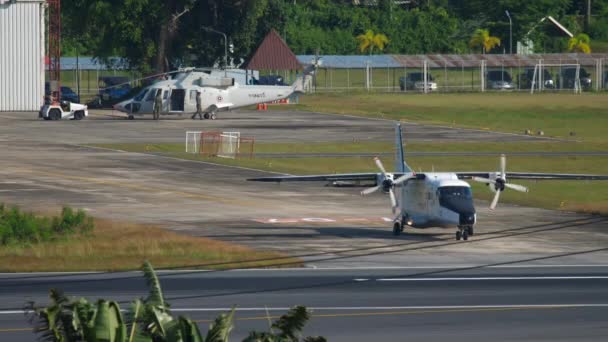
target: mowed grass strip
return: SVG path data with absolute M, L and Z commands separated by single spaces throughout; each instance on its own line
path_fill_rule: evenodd
M 295 110 L 354 115 L 450 126 L 483 129 L 505 132 L 522 133 L 527 129 L 534 131 L 542 130 L 547 136 L 597 142 L 607 142 L 608 138 L 605 129 L 608 125 L 608 96 L 604 93 L 586 93 L 578 95 L 570 93 L 545 93 L 539 94 L 515 93 L 411 94 L 395 93 L 389 94 L 367 93 L 339 94 L 310 94 L 300 97 L 300 104 L 287 106 L 275 106 L 282 110 Z M 570 136 L 570 132 L 574 132 L 576 136 Z
M 94 232 L 87 236 L 76 236 L 57 241 L 26 245 L 13 245 L 0 247 L 0 272 L 70 271 L 118 271 L 139 269 L 144 260 L 148 260 L 159 269 L 170 267 L 187 267 L 209 269 L 230 269 L 242 267 L 264 267 L 284 263 L 291 263 L 287 267 L 296 267 L 300 265 L 299 260 L 279 253 L 259 251 L 247 247 L 205 238 L 184 235 L 153 226 L 96 219 Z M 276 260 L 244 262 L 246 260 L 267 259 L 280 258 Z M 224 263 L 220 265 L 208 265 L 215 263 Z

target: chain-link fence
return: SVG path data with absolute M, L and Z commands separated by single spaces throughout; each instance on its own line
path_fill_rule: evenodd
M 322 65 L 317 71 L 314 77 L 312 91 L 323 92 L 372 91 L 381 92 L 466 92 L 511 91 L 543 92 L 550 91 L 578 92 L 585 91 L 608 91 L 608 58 L 573 58 L 565 53 L 561 59 L 559 54 L 552 59 L 506 58 L 495 57 L 484 59 L 488 56 L 474 55 L 462 55 L 450 60 L 446 58 L 425 59 L 419 56 L 393 56 L 401 65 L 397 67 L 393 63 L 382 65 L 378 63 L 370 63 L 351 66 L 347 64 L 337 65 Z

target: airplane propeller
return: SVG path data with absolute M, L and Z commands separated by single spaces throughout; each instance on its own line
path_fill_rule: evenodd
M 393 174 L 387 173 L 380 159 L 376 157 L 374 160 L 378 168 L 381 172 L 382 176 L 382 181 L 378 182 L 378 185 L 361 191 L 361 195 L 368 195 L 373 193 L 381 189 L 388 193 L 391 203 L 391 208 L 394 215 L 398 206 L 397 200 L 393 189 L 397 185 L 399 185 L 412 178 L 415 178 L 415 175 L 411 174 L 405 174 L 396 179 L 393 179 Z
M 495 209 L 502 191 L 507 188 L 517 191 L 524 192 L 528 192 L 528 188 L 524 186 L 516 184 L 507 183 L 506 178 L 506 157 L 503 153 L 500 158 L 500 173 L 496 174 L 494 178 L 472 177 L 473 180 L 479 182 L 487 184 L 494 184 L 494 189 L 495 195 L 490 205 L 490 209 Z

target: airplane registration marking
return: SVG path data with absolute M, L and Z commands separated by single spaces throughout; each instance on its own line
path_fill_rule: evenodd
M 369 217 L 371 218 L 357 217 L 334 218 L 318 217 L 303 217 L 301 218 L 262 218 L 252 219 L 252 221 L 260 223 L 271 224 L 299 223 L 339 223 L 337 222 L 346 223 L 351 223 L 355 222 L 362 223 L 379 223 L 392 222 L 393 220 L 392 218 L 384 217 Z

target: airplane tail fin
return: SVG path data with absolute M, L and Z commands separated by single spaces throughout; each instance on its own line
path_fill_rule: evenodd
M 396 135 L 395 139 L 396 149 L 396 156 L 395 160 L 396 164 L 396 172 L 406 173 L 412 171 L 405 161 L 404 152 L 404 147 L 402 139 L 402 133 L 401 124 L 397 122 L 396 127 Z

